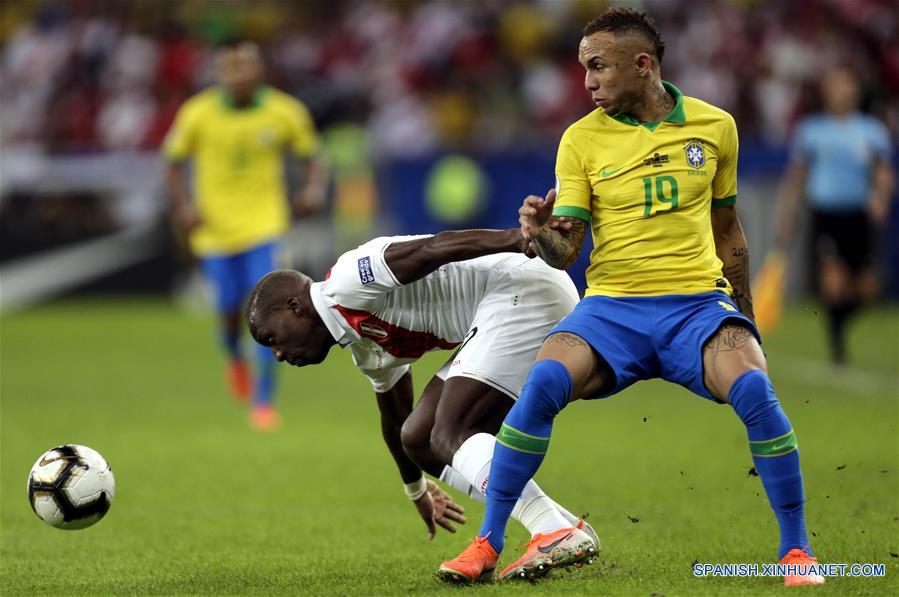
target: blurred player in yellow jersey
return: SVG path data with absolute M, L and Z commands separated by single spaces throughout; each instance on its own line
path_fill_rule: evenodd
M 183 104 L 164 142 L 163 151 L 168 163 L 167 176 L 171 209 L 176 224 L 189 236 L 190 248 L 199 259 L 205 276 L 215 291 L 223 344 L 228 354 L 231 390 L 240 399 L 247 400 L 252 392 L 251 425 L 267 431 L 278 426 L 278 416 L 272 405 L 276 364 L 270 352 L 259 347 L 254 381 L 240 347 L 241 306 L 256 281 L 274 268 L 277 239 L 288 229 L 290 217 L 284 168 L 284 154 L 291 154 L 305 163 L 304 184 L 291 200 L 297 214 L 306 214 L 323 207 L 327 184 L 326 165 L 318 153 L 319 141 L 311 118 L 305 106 L 293 97 L 262 84 L 263 66 L 258 45 L 242 39 L 220 44 L 214 55 L 217 84 L 195 95 Z M 192 162 L 193 185 L 189 185 L 185 165 Z

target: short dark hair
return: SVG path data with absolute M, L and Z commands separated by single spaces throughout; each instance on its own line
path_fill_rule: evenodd
M 583 36 L 586 37 L 598 32 L 611 32 L 617 34 L 622 34 L 635 32 L 643 35 L 652 46 L 657 60 L 661 63 L 665 48 L 665 44 L 652 17 L 642 11 L 630 8 L 620 7 L 614 7 L 607 10 L 600 16 L 587 23 L 583 31 Z
M 245 316 L 251 335 L 255 338 L 259 322 L 283 302 L 286 289 L 290 283 L 296 281 L 301 275 L 294 270 L 280 269 L 268 273 L 257 282 L 252 290 L 245 309 Z
M 233 50 L 247 44 L 257 46 L 259 45 L 253 40 L 247 37 L 241 36 L 230 36 L 222 39 L 215 43 L 214 48 L 216 52 L 227 50 Z

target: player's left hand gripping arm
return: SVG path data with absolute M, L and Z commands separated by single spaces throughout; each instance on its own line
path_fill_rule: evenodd
M 723 274 L 730 283 L 733 289 L 733 299 L 740 311 L 754 321 L 753 303 L 750 288 L 749 261 L 749 251 L 745 236 L 734 206 L 730 205 L 725 207 L 712 207 L 712 226 L 716 251 L 723 264 Z
M 437 525 L 455 534 L 456 528 L 453 523 L 464 523 L 463 508 L 455 503 L 450 496 L 443 491 L 432 481 L 425 478 L 422 471 L 406 454 L 402 445 L 401 436 L 402 425 L 411 412 L 413 403 L 413 390 L 411 373 L 407 372 L 391 389 L 384 392 L 376 392 L 378 406 L 381 414 L 381 428 L 383 438 L 397 465 L 408 496 L 413 502 L 419 514 L 428 528 L 428 539 L 434 539 Z
M 535 252 L 548 264 L 557 269 L 566 269 L 575 263 L 582 248 L 590 218 L 593 192 L 587 165 L 582 152 L 586 144 L 578 135 L 577 128 L 573 126 L 566 130 L 559 142 L 555 169 L 556 187 L 548 191 L 544 197 L 533 195 L 526 197 L 518 211 L 521 230 Z M 556 209 L 556 199 L 560 199 L 560 205 Z
M 556 190 L 549 190 L 544 198 L 532 195 L 525 198 L 519 212 L 519 219 L 522 235 L 530 242 L 530 246 L 546 263 L 555 268 L 564 270 L 574 264 L 582 248 L 588 223 L 582 219 L 574 217 L 552 215 L 556 197 Z
M 447 263 L 465 260 L 502 252 L 527 252 L 527 243 L 517 228 L 509 230 L 478 230 L 444 231 L 432 236 L 401 242 L 390 243 L 383 255 L 387 264 L 400 284 L 408 284 L 426 276 Z

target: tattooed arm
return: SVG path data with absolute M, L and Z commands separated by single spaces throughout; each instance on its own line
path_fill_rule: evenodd
M 741 312 L 754 321 L 754 314 L 750 287 L 749 264 L 749 252 L 745 236 L 734 206 L 713 208 L 711 219 L 716 251 L 723 264 L 723 275 L 730 283 L 733 289 L 733 299 Z
M 551 215 L 556 195 L 554 190 L 550 190 L 545 198 L 532 195 L 527 197 L 519 210 L 521 231 L 535 253 L 551 266 L 558 269 L 567 269 L 576 261 L 582 247 L 587 227 L 587 221 L 573 217 L 560 217 Z
M 576 261 L 582 247 L 586 231 L 586 221 L 572 217 L 559 217 L 553 216 L 550 221 L 550 225 L 543 227 L 539 236 L 534 239 L 534 250 L 546 263 L 557 269 L 567 269 Z M 554 222 L 569 225 L 565 227 L 560 226 L 554 227 Z

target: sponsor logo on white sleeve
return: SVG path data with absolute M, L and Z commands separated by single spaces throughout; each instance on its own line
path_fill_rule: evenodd
M 358 268 L 361 284 L 366 285 L 375 281 L 375 279 L 371 264 L 371 259 L 368 255 L 359 259 L 358 260 Z

